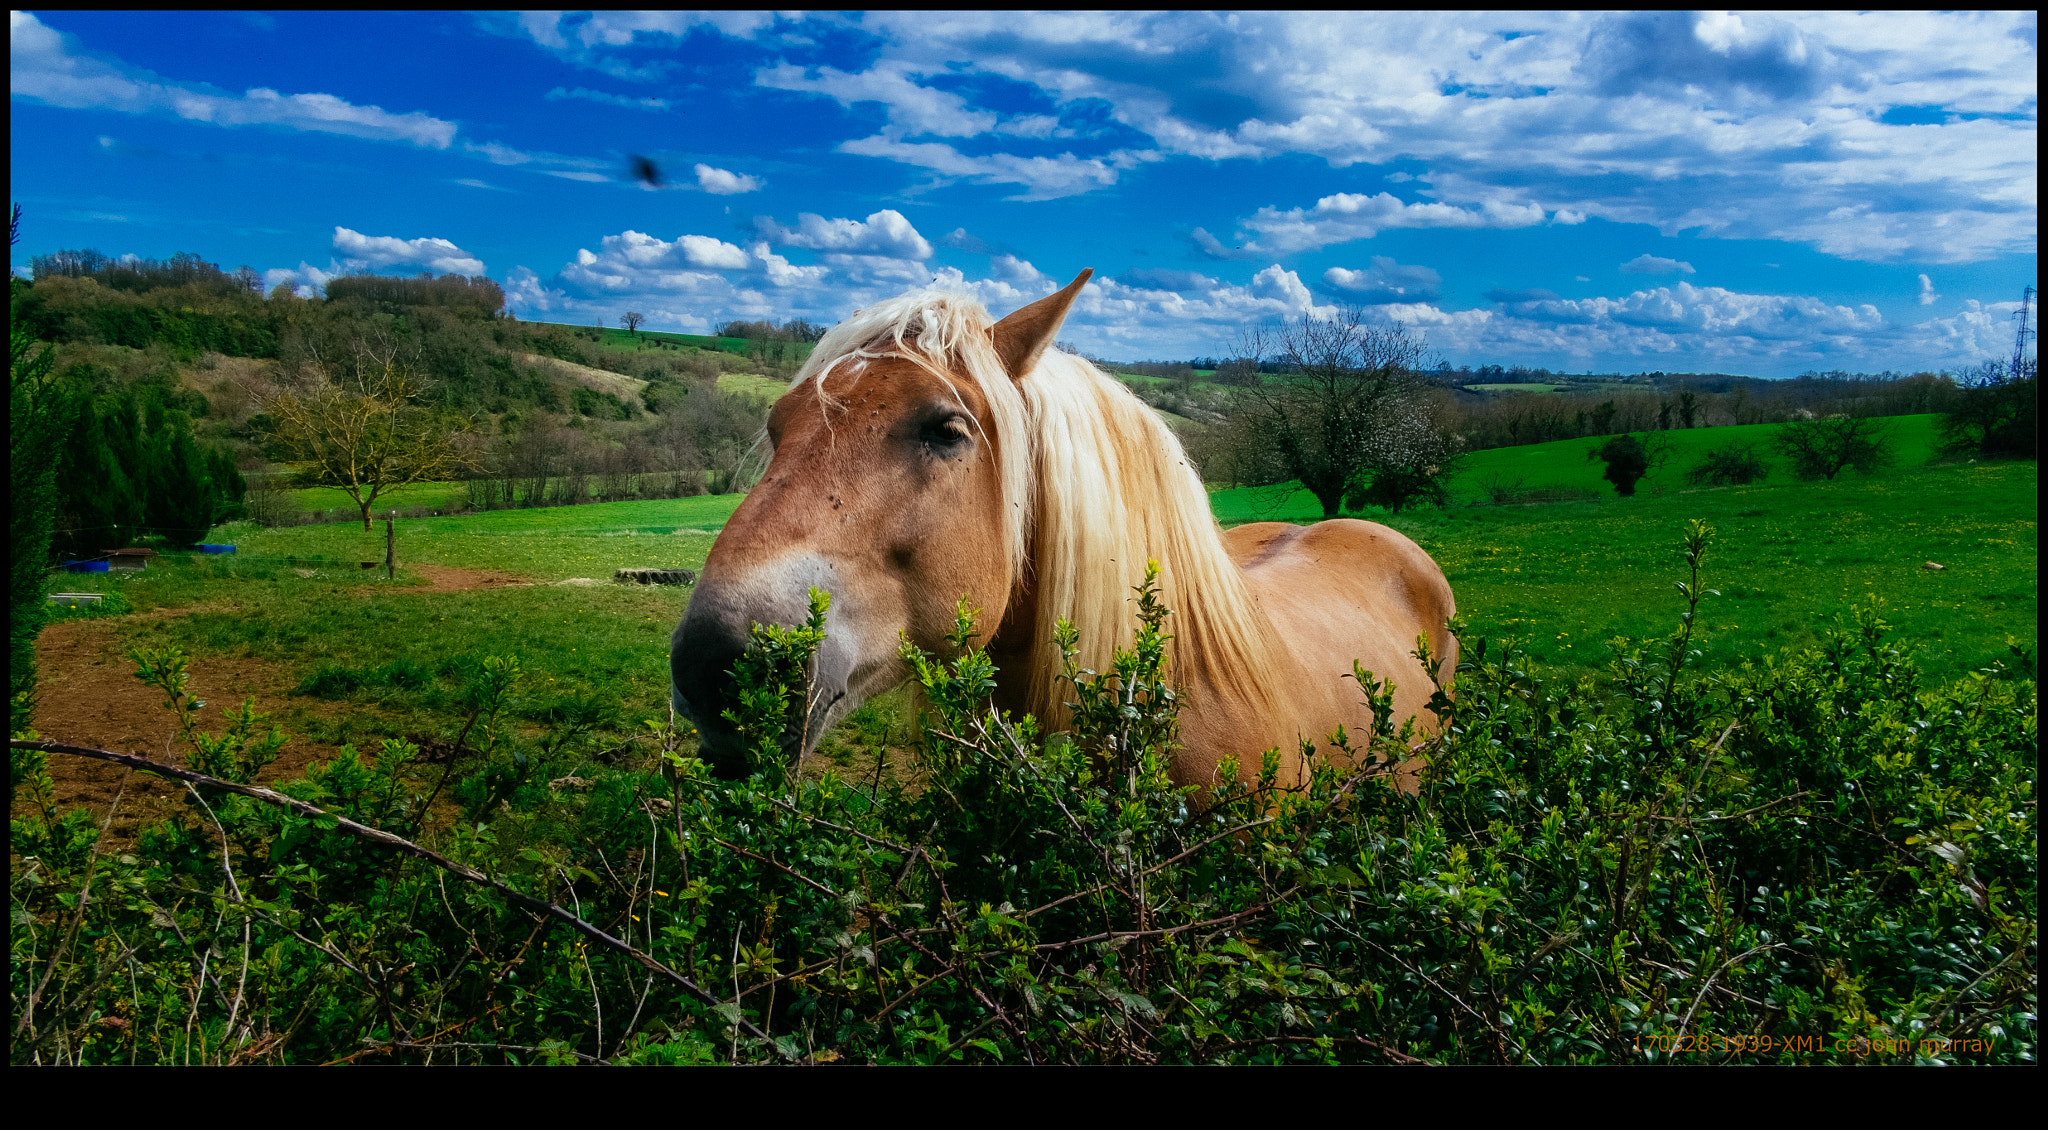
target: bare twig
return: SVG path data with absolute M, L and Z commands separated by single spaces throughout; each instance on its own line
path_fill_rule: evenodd
M 1773 950 L 1785 948 L 1783 944 L 1768 944 L 1752 948 L 1722 963 L 1706 980 L 1692 1002 L 1675 1033 L 1676 1046 L 1681 1045 L 1686 1031 L 1701 1004 L 1717 979 L 1730 968 L 1749 957 Z

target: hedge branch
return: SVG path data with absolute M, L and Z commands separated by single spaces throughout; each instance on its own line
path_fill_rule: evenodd
M 9 747 L 73 755 L 111 762 L 190 784 L 233 793 L 294 812 L 309 819 L 334 821 L 336 829 L 361 840 L 410 854 L 473 883 L 495 889 L 524 910 L 556 919 L 589 938 L 636 961 L 651 972 L 666 979 L 723 1013 L 725 1002 L 659 960 L 590 923 L 566 908 L 528 895 L 480 871 L 396 835 L 339 816 L 264 787 L 223 780 L 139 756 L 48 741 L 11 739 Z M 734 1024 L 779 1054 L 783 1054 L 763 1031 L 734 1010 Z

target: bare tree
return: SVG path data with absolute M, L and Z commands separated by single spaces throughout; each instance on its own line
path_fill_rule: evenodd
M 1792 461 L 1794 473 L 1801 479 L 1834 479 L 1842 470 L 1852 467 L 1865 474 L 1890 466 L 1895 459 L 1889 427 L 1877 419 L 1836 414 L 1824 417 L 1796 418 L 1780 426 L 1773 434 L 1774 445 Z
M 1427 394 L 1430 384 L 1420 373 L 1424 344 L 1400 324 L 1381 326 L 1368 323 L 1361 308 L 1344 306 L 1325 319 L 1308 318 L 1279 327 L 1247 327 L 1229 367 L 1242 383 L 1236 415 L 1237 469 L 1252 481 L 1297 480 L 1320 501 L 1326 518 L 1338 517 L 1347 491 L 1363 498 L 1376 473 L 1411 479 L 1401 493 L 1403 505 L 1435 495 L 1412 481 L 1417 474 L 1435 483 L 1447 472 L 1457 444 L 1436 425 Z M 1265 361 L 1277 362 L 1281 373 L 1259 372 Z
M 620 324 L 631 333 L 637 336 L 638 329 L 645 321 L 645 317 L 638 311 L 628 311 L 619 317 Z
M 300 486 L 334 486 L 343 489 L 359 507 L 365 530 L 370 528 L 370 511 L 378 496 L 413 483 L 442 480 L 474 466 L 474 456 L 452 438 L 470 427 L 470 420 L 425 403 L 426 383 L 419 373 L 417 359 L 396 342 L 353 340 L 345 364 L 310 367 L 309 378 L 273 394 L 265 406 L 271 418 L 271 432 Z

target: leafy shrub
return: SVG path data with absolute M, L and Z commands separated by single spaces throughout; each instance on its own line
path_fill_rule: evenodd
M 1791 460 L 1795 475 L 1804 480 L 1832 479 L 1844 470 L 1854 468 L 1860 473 L 1867 474 L 1889 467 L 1896 459 L 1887 425 L 1876 419 L 1837 415 L 1791 420 L 1780 426 L 1773 435 L 1774 445 Z
M 1962 385 L 1940 423 L 1944 449 L 1950 452 L 2035 458 L 2038 449 L 2037 360 L 2021 357 L 2016 367 L 1990 361 L 1960 375 Z
M 1695 486 L 1710 485 L 1743 485 L 1766 480 L 1769 470 L 1768 464 L 1751 444 L 1732 443 L 1706 452 L 1700 463 L 1686 473 L 1687 483 Z
M 989 708 L 994 669 L 963 605 L 945 659 L 905 648 L 926 702 L 915 739 L 924 787 L 793 774 L 785 754 L 826 617 L 821 594 L 805 627 L 759 629 L 738 673 L 752 776 L 716 781 L 674 727 L 650 722 L 640 757 L 609 769 L 562 741 L 497 729 L 519 668 L 495 657 L 473 671 L 474 713 L 437 768 L 409 743 L 387 742 L 373 764 L 351 749 L 282 789 L 314 812 L 211 791 L 121 855 L 99 853 L 91 814 L 56 812 L 38 749 L 15 746 L 11 948 L 16 1062 L 1346 1062 L 2033 1062 L 2035 1050 L 2037 700 L 2030 652 L 1950 686 L 1927 688 L 1873 606 L 1856 610 L 1818 646 L 1707 673 L 1692 668 L 1709 531 L 1694 525 L 1676 632 L 1664 641 L 1617 641 L 1608 683 L 1564 683 L 1533 667 L 1511 642 L 1463 634 L 1456 695 L 1436 689 L 1443 733 L 1423 741 L 1391 716 L 1392 686 L 1353 670 L 1374 719 L 1370 733 L 1336 733 L 1314 750 L 1306 780 L 1281 780 L 1276 751 L 1203 795 L 1170 783 L 1179 694 L 1164 673 L 1169 616 L 1150 582 L 1139 591 L 1141 631 L 1105 673 L 1077 669 L 1072 629 L 1060 630 L 1074 725 L 1056 734 Z M 201 734 L 179 713 L 191 760 L 246 781 L 271 740 L 246 708 L 225 734 Z M 414 855 L 334 831 L 338 819 L 428 838 L 469 883 Z M 1424 762 L 1415 796 L 1393 787 L 1386 761 L 1412 752 Z M 142 664 L 176 709 L 181 687 L 161 653 Z M 434 807 L 451 776 L 455 809 Z

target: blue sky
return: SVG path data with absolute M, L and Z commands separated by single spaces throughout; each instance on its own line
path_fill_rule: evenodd
M 1087 350 L 1123 360 L 1222 353 L 1242 325 L 1300 318 L 1348 301 L 1415 328 L 1451 363 L 1793 375 L 1804 370 L 1954 368 L 2008 352 L 2017 294 L 2037 273 L 2037 17 L 2032 13 L 1923 14 L 937 13 L 794 16 L 763 13 L 14 13 L 11 22 L 11 194 L 27 218 L 11 265 L 62 247 L 159 258 L 183 249 L 305 289 L 350 270 L 484 272 L 503 283 L 519 317 L 591 324 L 639 309 L 652 327 L 699 332 L 731 317 L 834 320 L 867 302 L 936 281 L 978 294 L 998 316 L 1093 266 L 1097 273 L 1063 335 Z M 654 189 L 628 171 L 635 155 L 653 160 L 665 183 Z

